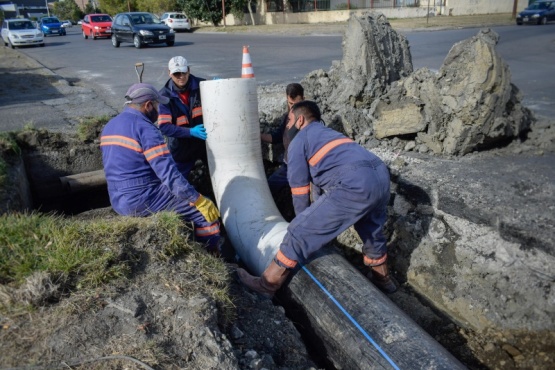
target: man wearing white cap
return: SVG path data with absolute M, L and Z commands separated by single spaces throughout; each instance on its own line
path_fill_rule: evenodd
M 181 56 L 176 56 L 170 59 L 168 66 L 169 79 L 160 92 L 163 96 L 169 98 L 169 103 L 160 105 L 160 112 L 158 123 L 160 130 L 168 139 L 168 146 L 180 171 L 186 178 L 197 160 L 200 159 L 207 163 L 207 159 L 205 142 L 207 135 L 204 127 L 199 83 L 204 80 L 192 75 L 187 60 Z
M 154 124 L 158 118 L 159 104 L 167 104 L 169 99 L 163 96 L 151 84 L 139 83 L 131 86 L 126 93 L 126 106 L 122 112 L 107 123 L 101 134 L 101 146 L 103 162 L 111 205 L 116 212 L 122 215 L 146 217 L 154 213 L 166 210 L 178 212 L 184 220 L 194 223 L 196 240 L 204 244 L 210 252 L 218 254 L 220 235 L 219 212 L 213 202 L 199 193 L 194 188 L 179 171 L 158 128 Z

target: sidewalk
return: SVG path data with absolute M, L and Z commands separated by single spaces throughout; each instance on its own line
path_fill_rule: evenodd
M 394 19 L 389 19 L 391 26 L 398 31 L 405 30 L 435 30 L 480 27 L 487 27 L 511 25 L 516 24 L 510 13 L 501 13 L 499 14 L 476 15 L 464 16 L 441 16 L 416 18 Z M 345 28 L 347 22 L 339 22 L 335 23 L 295 24 L 281 24 L 249 26 L 228 26 L 224 27 L 202 26 L 194 28 L 194 32 L 214 32 L 237 33 L 260 33 L 289 34 L 297 35 L 320 34 L 342 34 Z

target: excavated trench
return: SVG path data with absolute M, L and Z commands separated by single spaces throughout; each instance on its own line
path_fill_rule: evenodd
M 548 349 L 553 344 L 553 334 L 533 327 L 529 330 L 493 329 L 474 330 L 487 313 L 494 309 L 501 312 L 497 305 L 499 292 L 492 294 L 487 287 L 487 276 L 478 271 L 483 264 L 474 265 L 477 272 L 458 277 L 452 268 L 462 266 L 459 255 L 463 250 L 456 246 L 466 239 L 461 233 L 476 233 L 473 229 L 459 230 L 455 220 L 441 205 L 434 204 L 433 196 L 448 204 L 449 211 L 453 213 L 455 204 L 449 198 L 451 193 L 467 198 L 462 189 L 450 190 L 452 185 L 446 183 L 441 186 L 438 194 L 419 182 L 414 173 L 403 173 L 398 169 L 408 165 L 407 158 L 400 164 L 397 158 L 391 165 L 393 190 L 390 207 L 390 218 L 385 230 L 391 237 L 391 264 L 394 276 L 400 284 L 400 290 L 388 298 L 468 368 L 479 369 L 491 368 L 503 364 L 511 364 L 505 368 L 524 368 L 528 365 L 545 364 L 551 362 Z M 109 206 L 106 185 L 97 181 L 85 181 L 85 186 L 73 191 L 62 180 L 72 181 L 75 175 L 94 173 L 102 168 L 100 152 L 96 141 L 84 142 L 74 137 L 65 137 L 58 134 L 32 130 L 17 137 L 23 153 L 10 170 L 17 184 L 11 191 L 13 196 L 9 206 L 13 210 L 26 208 L 46 212 L 52 211 L 69 216 L 90 210 Z M 306 315 L 288 296 L 279 295 L 275 302 L 287 308 L 289 319 L 296 325 L 313 357 L 313 361 L 327 368 L 334 368 L 326 356 L 318 331 L 306 320 Z M 349 230 L 338 238 L 330 247 L 363 273 L 367 272 L 361 262 L 357 236 Z M 442 298 L 416 291 L 437 277 L 443 277 L 436 290 L 458 292 L 458 305 L 446 306 Z M 465 299 L 473 299 L 469 294 L 479 293 L 483 288 L 491 297 L 482 310 L 468 314 L 462 310 L 470 308 Z M 503 305 L 508 312 L 504 314 L 504 326 L 517 325 L 521 303 L 506 301 Z M 209 183 L 208 169 L 198 165 L 192 173 L 191 181 L 200 191 L 204 191 Z M 280 211 L 289 222 L 293 214 L 289 193 L 285 190 L 276 201 Z M 454 171 L 459 164 L 446 162 L 447 167 L 432 168 L 433 162 L 421 162 L 422 170 L 427 179 L 433 171 Z M 266 173 L 272 173 L 274 163 L 265 161 Z M 485 171 L 475 168 L 473 172 L 465 171 L 468 177 Z M 536 307 L 543 307 L 542 299 L 536 299 Z M 469 195 L 477 199 L 477 194 L 468 188 Z M 535 160 L 535 166 L 550 164 Z M 504 241 L 496 241 L 498 245 L 508 248 Z M 491 243 L 484 239 L 481 249 Z M 426 259 L 437 259 L 432 266 Z M 470 291 L 462 290 L 465 284 L 469 286 Z M 535 294 L 533 289 L 527 289 L 528 294 Z M 473 317 L 477 318 L 475 322 L 467 321 Z M 511 166 L 519 165 L 513 159 Z M 508 316 L 514 307 L 514 316 Z M 535 175 L 538 182 L 542 175 Z M 533 179 L 527 183 L 533 187 Z M 541 280 L 537 280 L 541 290 Z M 212 192 L 205 191 L 210 197 Z

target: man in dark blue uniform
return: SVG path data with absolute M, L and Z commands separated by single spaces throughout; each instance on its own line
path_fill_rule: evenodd
M 158 115 L 159 104 L 168 103 L 168 98 L 162 96 L 151 84 L 139 83 L 130 87 L 126 95 L 126 106 L 122 112 L 107 123 L 101 134 L 101 146 L 103 162 L 111 205 L 118 214 L 144 217 L 163 210 L 175 211 L 185 220 L 194 223 L 196 240 L 206 245 L 208 251 L 218 254 L 220 234 L 219 212 L 213 202 L 199 193 L 194 188 L 179 171 L 159 130 L 155 125 Z
M 281 117 L 280 125 L 270 132 L 261 134 L 261 141 L 273 144 L 279 144 L 283 143 L 284 147 L 288 142 L 286 127 L 288 120 L 288 113 L 292 106 L 296 103 L 304 100 L 304 90 L 301 84 L 295 83 L 291 83 L 286 86 L 286 97 L 288 109 L 288 112 Z M 268 183 L 271 193 L 275 198 L 281 191 L 281 190 L 288 186 L 287 171 L 287 165 L 285 162 L 285 153 L 284 157 L 280 158 L 281 162 L 280 166 L 268 179 Z
M 318 106 L 313 101 L 305 101 L 294 104 L 289 114 L 288 128 L 290 143 L 287 149 L 287 174 L 292 193 L 295 212 L 296 216 L 291 223 L 276 255 L 261 277 L 253 277 L 242 269 L 238 270 L 239 278 L 250 289 L 271 297 L 283 283 L 291 270 L 352 225 L 363 241 L 363 262 L 372 269 L 373 281 L 380 289 L 388 293 L 394 292 L 396 287 L 389 275 L 387 265 L 387 251 L 386 238 L 382 231 L 387 215 L 387 206 L 390 195 L 390 181 L 388 167 L 375 155 L 340 133 L 324 126 Z M 311 182 L 323 193 L 311 205 L 310 196 Z
M 160 106 L 160 113 L 158 121 L 158 125 L 162 134 L 168 138 L 168 147 L 180 171 L 186 179 L 198 159 L 207 163 L 207 158 L 205 141 L 207 137 L 206 131 L 204 127 L 199 83 L 204 80 L 191 74 L 189 65 L 186 59 L 180 55 L 170 59 L 168 66 L 169 79 L 160 91 L 161 95 L 169 98 L 169 102 Z

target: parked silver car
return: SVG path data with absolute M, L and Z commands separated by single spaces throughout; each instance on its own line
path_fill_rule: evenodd
M 5 46 L 9 45 L 12 49 L 19 46 L 36 45 L 44 46 L 44 36 L 42 32 L 36 28 L 36 26 L 28 19 L 7 19 L 2 22 L 1 36 Z
M 161 18 L 160 18 L 162 22 L 175 31 L 185 31 L 189 32 L 191 30 L 191 26 L 189 18 L 183 13 L 175 12 L 168 12 L 163 14 Z

